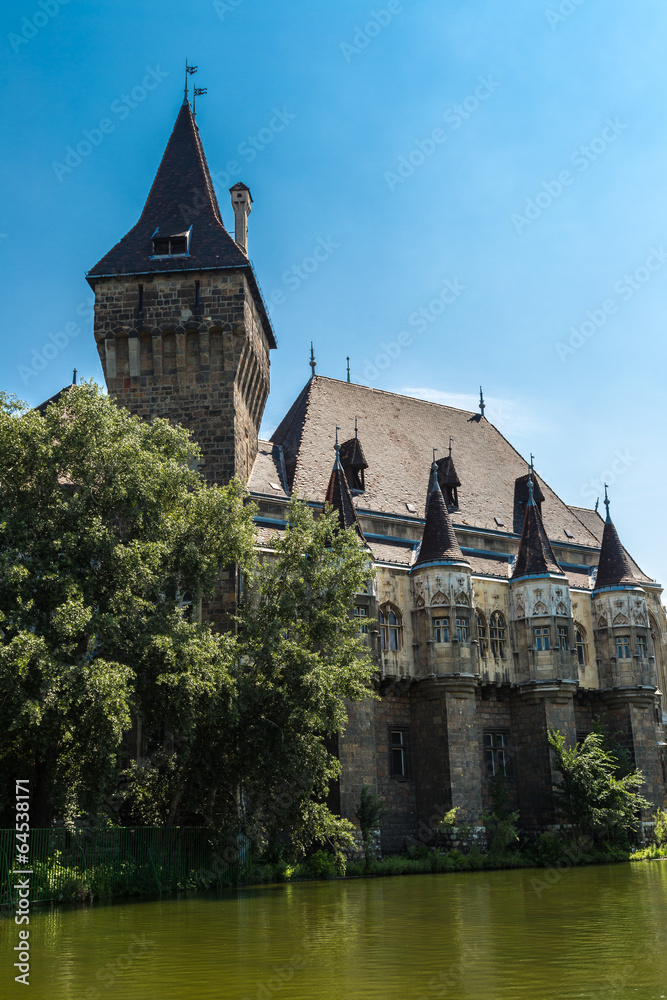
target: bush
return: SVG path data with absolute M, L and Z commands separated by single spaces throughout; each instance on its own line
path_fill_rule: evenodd
M 655 820 L 654 836 L 656 845 L 660 847 L 667 845 L 667 809 L 657 811 L 654 818 Z
M 318 850 L 306 861 L 305 868 L 311 877 L 320 879 L 333 878 L 339 874 L 339 868 L 334 857 L 329 853 L 323 850 Z

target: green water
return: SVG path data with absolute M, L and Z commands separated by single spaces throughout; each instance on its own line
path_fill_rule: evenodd
M 667 863 L 642 863 L 549 872 L 541 870 L 451 874 L 297 884 L 245 889 L 224 898 L 196 898 L 132 903 L 36 913 L 30 922 L 30 1000 L 329 1000 L 535 1000 L 582 998 L 651 1000 L 667 996 Z M 18 927 L 7 918 L 0 923 L 0 998 L 21 996 L 25 988 L 13 982 Z

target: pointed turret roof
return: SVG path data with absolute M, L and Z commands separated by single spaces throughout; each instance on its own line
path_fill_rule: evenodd
M 531 472 L 528 477 L 528 501 L 525 514 L 522 534 L 516 563 L 512 576 L 512 580 L 527 577 L 554 575 L 565 576 L 557 561 L 546 532 L 535 500 L 531 466 Z
M 141 275 L 155 273 L 228 269 L 241 270 L 246 274 L 270 347 L 276 348 L 275 335 L 248 257 L 236 243 L 224 226 L 197 126 L 187 97 L 182 105 L 138 223 L 85 275 L 91 287 L 95 287 L 96 279 L 124 275 Z M 181 236 L 189 234 L 187 254 L 154 255 L 153 238 Z
M 607 511 L 600 552 L 597 577 L 594 590 L 598 590 L 609 587 L 638 587 L 638 582 L 633 573 L 629 558 L 621 543 L 618 533 L 610 517 L 609 508 L 610 503 L 605 485 L 605 503 Z
M 460 563 L 467 564 L 455 534 L 452 521 L 445 502 L 438 480 L 438 464 L 433 461 L 426 507 L 425 524 L 419 554 L 412 569 L 426 564 L 439 563 Z
M 447 456 L 437 461 L 437 465 L 439 472 L 439 480 L 441 484 L 456 487 L 460 487 L 461 483 L 456 470 L 451 453 Z
M 340 447 L 336 439 L 335 451 L 336 455 L 326 494 L 324 509 L 327 503 L 337 512 L 340 525 L 343 529 L 354 527 L 361 540 L 365 542 L 363 533 L 352 498 L 348 481 L 340 461 Z

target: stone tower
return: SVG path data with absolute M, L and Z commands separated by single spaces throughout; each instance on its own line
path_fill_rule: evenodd
M 144 418 L 163 417 L 189 428 L 202 449 L 201 471 L 209 483 L 225 483 L 235 474 L 246 481 L 257 453 L 258 432 L 269 389 L 269 351 L 277 344 L 247 252 L 247 216 L 250 210 L 250 191 L 242 184 L 231 189 L 238 244 L 224 227 L 192 109 L 186 95 L 139 221 L 86 276 L 95 293 L 94 332 L 109 393 L 123 406 Z

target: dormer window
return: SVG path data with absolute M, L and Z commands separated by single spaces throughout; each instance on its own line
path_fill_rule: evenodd
M 153 257 L 186 256 L 189 254 L 189 245 L 190 231 L 168 235 L 159 234 L 159 229 L 153 236 L 152 240 L 153 244 Z
M 359 440 L 355 420 L 355 437 L 344 442 L 340 447 L 340 461 L 352 492 L 361 493 L 365 491 L 365 480 L 364 473 L 368 466 Z

